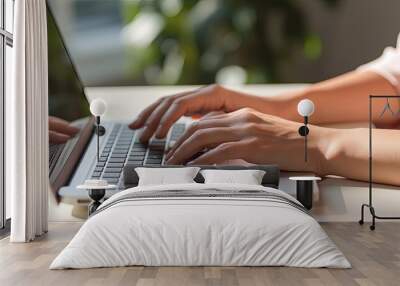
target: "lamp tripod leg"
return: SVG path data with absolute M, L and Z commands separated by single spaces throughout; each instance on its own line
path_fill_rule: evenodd
M 364 224 L 364 210 L 365 204 L 362 204 L 361 209 L 361 219 L 359 220 L 359 224 L 362 225 Z
M 372 225 L 370 226 L 370 230 L 375 230 L 375 222 L 376 218 L 375 211 L 373 206 L 370 206 L 370 212 L 372 216 Z

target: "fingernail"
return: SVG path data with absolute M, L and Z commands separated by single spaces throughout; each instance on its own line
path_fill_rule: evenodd
M 158 128 L 155 133 L 156 138 L 158 138 L 159 139 L 164 137 L 162 133 L 162 129 Z
M 148 140 L 146 137 L 142 136 L 140 136 L 139 139 L 140 142 L 144 144 L 147 144 Z
M 137 129 L 137 123 L 135 122 L 133 122 L 127 126 L 132 129 Z
M 142 124 L 140 124 L 140 121 L 138 117 L 136 118 L 130 123 L 129 127 L 130 127 L 134 129 L 140 128 Z

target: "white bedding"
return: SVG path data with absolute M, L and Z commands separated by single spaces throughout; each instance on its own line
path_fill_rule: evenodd
M 68 245 L 51 264 L 50 269 L 108 267 L 135 265 L 156 266 L 185 266 L 204 265 L 227 266 L 280 266 L 350 268 L 350 264 L 341 252 L 329 238 L 317 222 L 293 203 L 299 204 L 295 199 L 281 191 L 266 187 L 250 185 L 215 184 L 193 184 L 136 187 L 116 194 L 101 205 L 97 213 L 88 219 Z M 175 191 L 206 192 L 210 190 L 221 192 L 264 191 L 272 198 L 235 196 L 219 197 L 194 197 L 182 196 L 155 198 L 136 198 L 128 200 L 120 200 L 133 195 L 145 195 L 149 192 Z

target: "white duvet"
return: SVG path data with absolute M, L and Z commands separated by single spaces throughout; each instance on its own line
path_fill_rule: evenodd
M 180 184 L 175 185 L 135 187 L 116 194 L 101 205 L 98 212 L 87 220 L 69 244 L 51 264 L 50 269 L 108 267 L 135 265 L 156 266 L 203 266 L 207 265 L 222 266 L 280 266 L 350 268 L 350 264 L 316 221 L 310 216 L 298 208 L 279 200 L 248 197 L 192 197 L 142 198 L 122 201 L 121 198 L 153 191 L 176 191 L 206 192 L 210 190 L 221 192 L 264 191 L 273 196 L 282 197 L 289 201 L 299 204 L 294 198 L 279 190 L 260 186 L 248 185 L 214 184 Z

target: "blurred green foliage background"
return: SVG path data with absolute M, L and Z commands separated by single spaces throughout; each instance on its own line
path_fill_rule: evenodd
M 319 30 L 314 20 L 312 27 L 310 16 L 304 3 L 308 4 L 312 1 L 327 10 L 334 10 L 340 0 L 68 0 L 47 0 L 59 26 L 71 55 L 85 86 L 114 85 L 210 84 L 216 82 L 224 84 L 261 83 L 278 83 L 286 81 L 281 69 L 290 67 L 292 59 L 308 62 L 318 60 L 324 48 L 320 36 L 314 32 Z
M 216 81 L 224 83 L 255 83 L 280 82 L 279 66 L 284 62 L 290 61 L 293 51 L 300 48 L 305 59 L 312 61 L 319 58 L 323 48 L 319 36 L 310 31 L 305 14 L 299 1 L 286 0 L 130 0 L 122 1 L 121 10 L 123 21 L 127 26 L 125 30 L 128 39 L 125 48 L 128 55 L 127 68 L 133 78 L 141 77 L 149 84 L 208 84 Z M 320 0 L 332 8 L 338 0 Z M 139 27 L 146 27 L 150 27 L 141 32 Z M 129 39 L 129 33 L 134 36 Z

